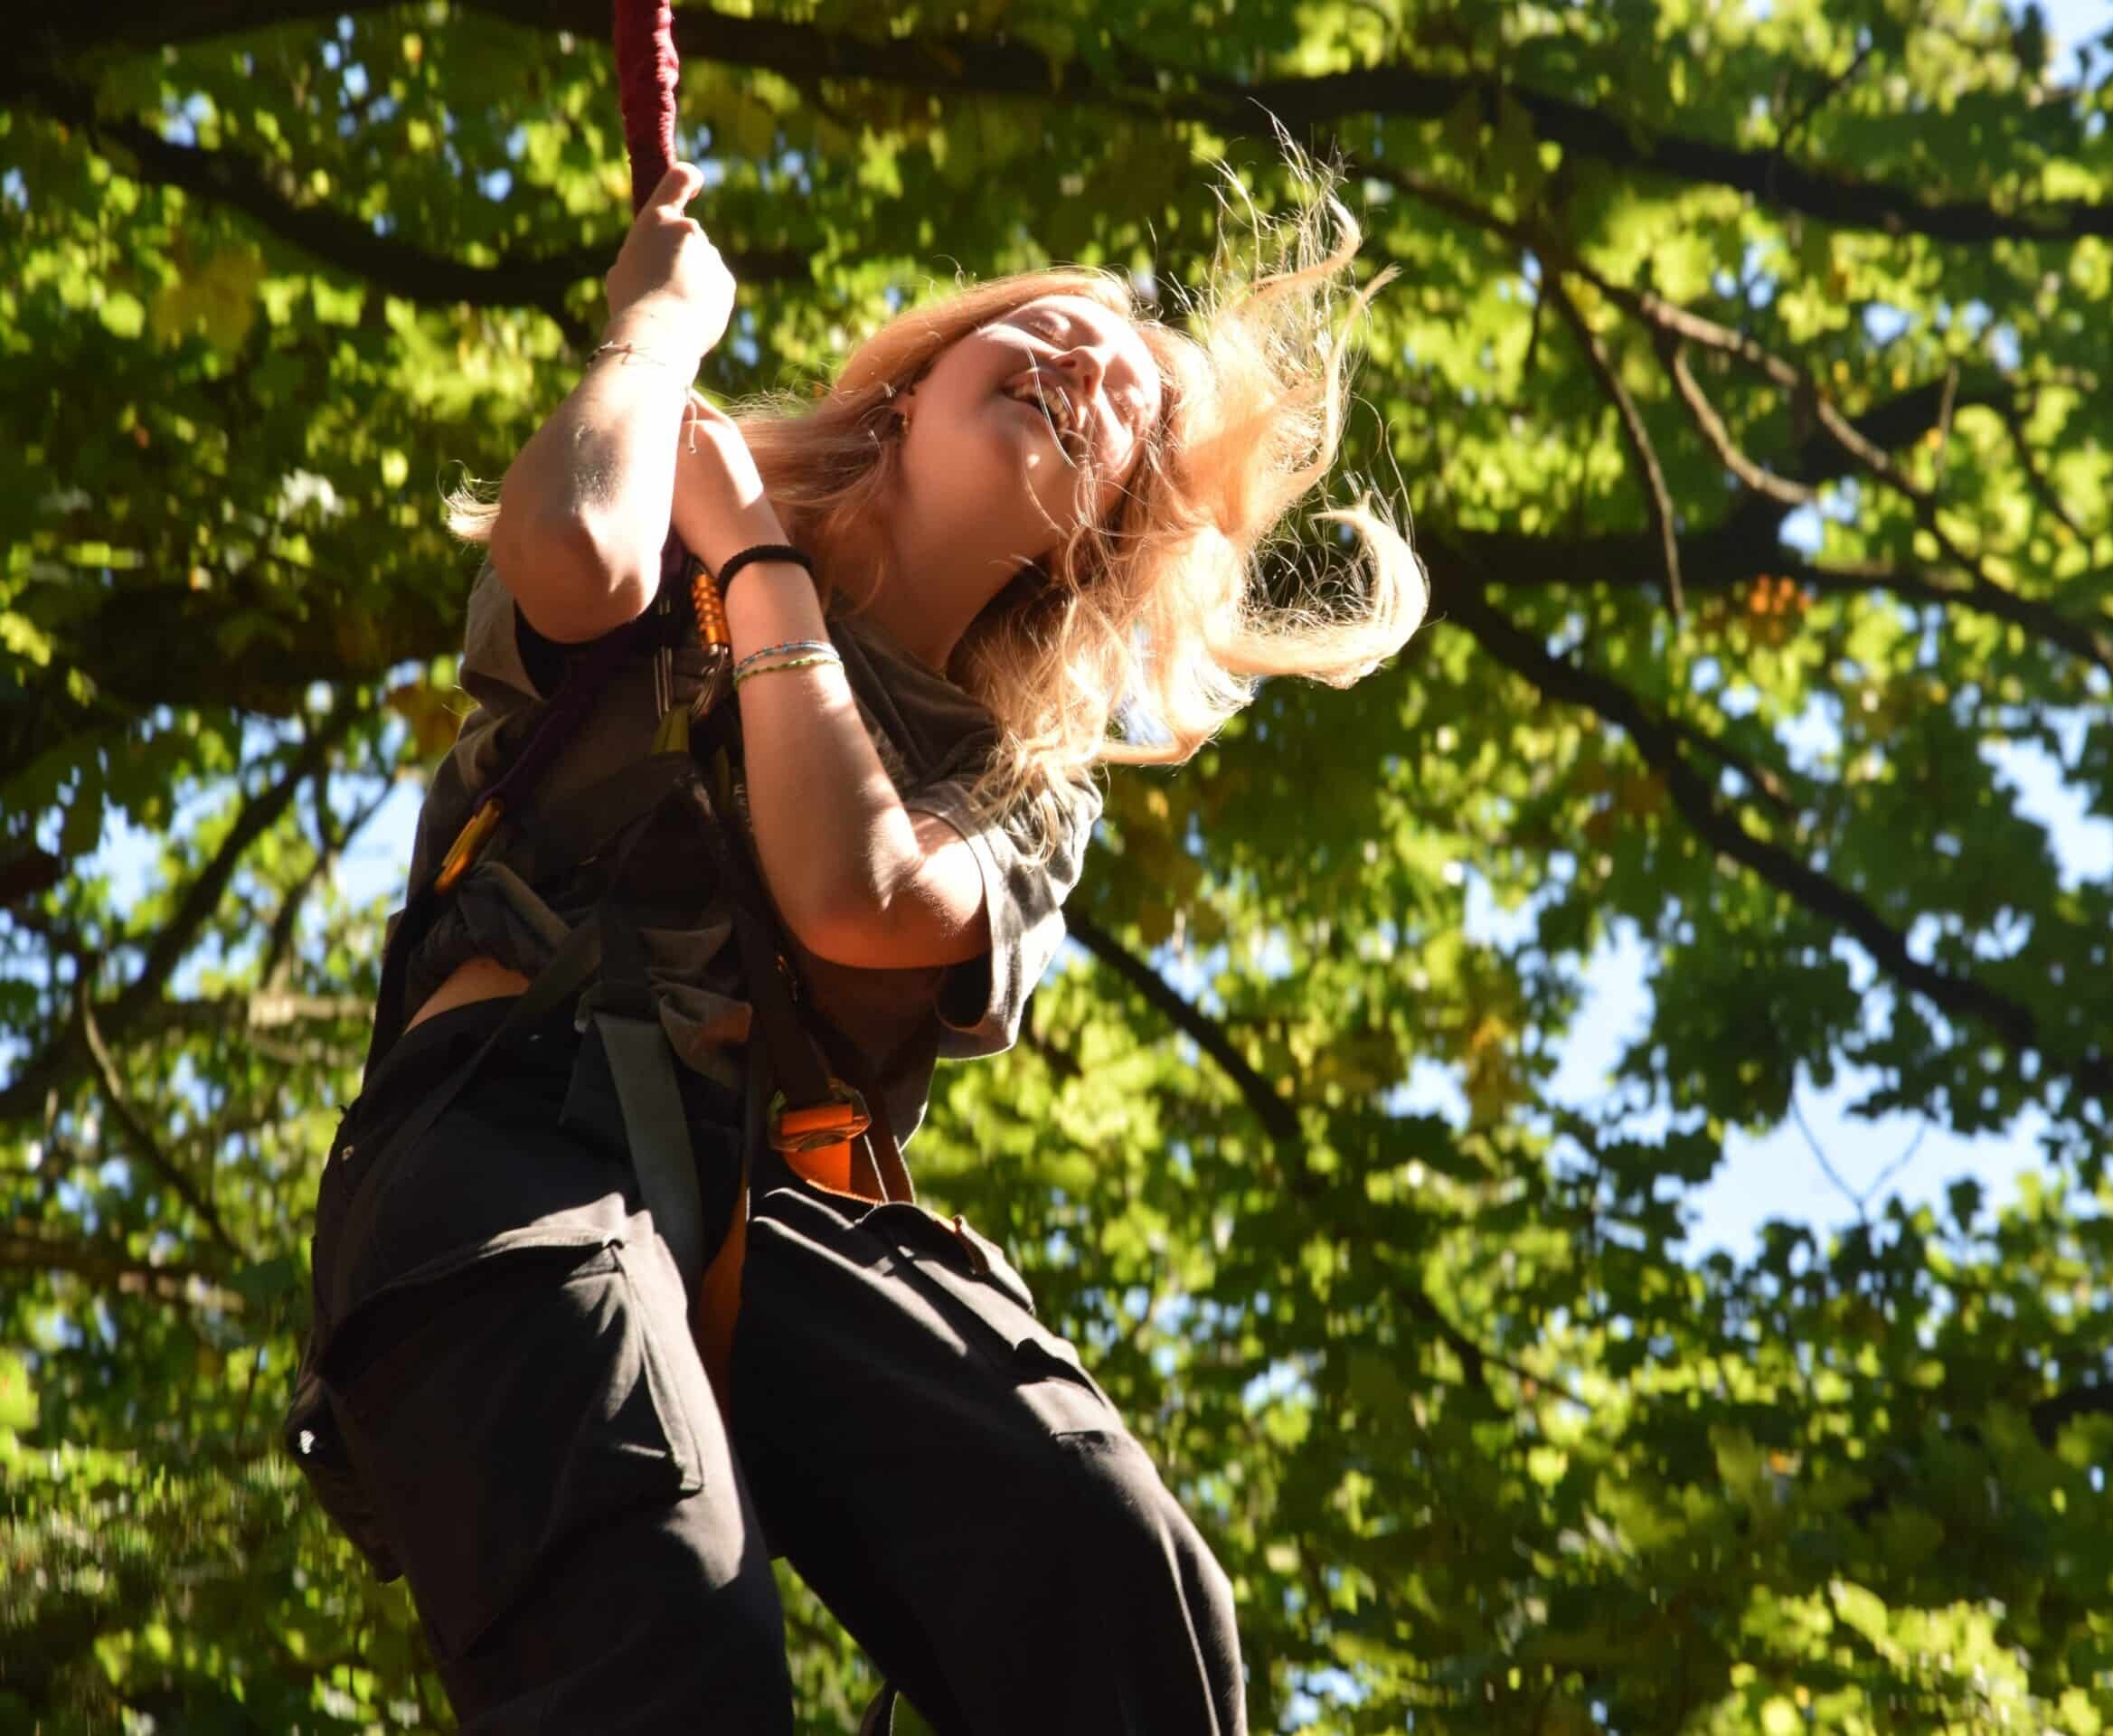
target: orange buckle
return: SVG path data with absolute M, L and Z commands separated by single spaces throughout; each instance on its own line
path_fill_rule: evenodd
M 495 829 L 502 815 L 501 805 L 494 800 L 485 803 L 461 829 L 449 848 L 434 882 L 436 892 L 448 892 L 479 854 Z
M 860 1092 L 834 1078 L 829 1081 L 836 1100 L 802 1109 L 788 1109 L 782 1091 L 773 1098 L 769 1115 L 769 1144 L 779 1152 L 788 1154 L 813 1152 L 844 1144 L 871 1127 L 872 1117 Z

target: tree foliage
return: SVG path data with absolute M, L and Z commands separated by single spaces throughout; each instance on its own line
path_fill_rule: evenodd
M 2107 1243 L 2110 883 L 2065 864 L 2018 791 L 2021 755 L 2049 760 L 2086 812 L 2113 815 L 2110 86 L 1986 0 L 1613 0 L 1589 7 L 1439 0 L 971 1 L 954 10 L 816 0 L 754 15 L 684 7 L 683 145 L 715 178 L 698 212 L 745 286 L 739 324 L 705 373 L 722 392 L 822 378 L 853 337 L 932 284 L 1061 257 L 1152 273 L 1170 307 L 1211 253 L 1218 158 L 1265 208 L 1286 199 L 1269 118 L 1341 160 L 1379 269 L 1350 466 L 1412 510 L 1436 618 L 1395 667 L 1344 694 L 1278 684 L 1185 774 L 1118 773 L 1067 956 L 1012 1056 L 948 1072 L 916 1160 L 926 1191 L 1006 1240 L 1195 1511 L 1238 1584 L 1258 1730 L 1572 1732 L 2051 1729 L 2093 1736 L 2113 1706 Z M 335 1110 L 354 1090 L 383 911 L 344 896 L 345 865 L 450 736 L 467 556 L 441 528 L 436 483 L 497 473 L 580 368 L 626 206 L 604 8 L 567 0 L 158 0 L 43 13 L 0 78 L 0 1728 L 278 1731 L 432 1726 L 445 1715 L 403 1594 L 363 1580 L 271 1446 L 305 1297 L 307 1210 Z M 1684 1256 L 1682 1206 L 1738 1130 L 1780 1123 L 1806 1083 L 1872 1079 L 1864 1104 L 1964 1132 L 2039 1127 L 2046 1171 L 2001 1213 L 1962 1184 L 1942 1211 L 1891 1205 L 1828 1239 L 1778 1225 L 1751 1261 Z M 1552 1083 L 1596 950 L 1640 940 L 1650 1007 L 1602 1094 L 1578 1102 Z M 789 1580 L 791 1640 L 807 1727 L 851 1729 L 864 1664 Z

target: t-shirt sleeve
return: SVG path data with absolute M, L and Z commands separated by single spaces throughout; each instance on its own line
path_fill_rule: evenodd
M 455 743 L 436 771 L 420 821 L 413 858 L 414 882 L 438 866 L 431 851 L 445 848 L 468 816 L 474 796 L 499 777 L 539 724 L 549 699 L 561 684 L 571 662 L 592 646 L 553 644 L 532 628 L 488 559 L 480 570 L 468 600 L 458 683 L 474 706 L 461 720 Z
M 981 873 L 991 938 L 989 952 L 947 969 L 937 999 L 941 1055 L 958 1060 L 1000 1052 L 1016 1041 L 1027 1000 L 1065 936 L 1061 905 L 1080 877 L 1085 852 L 1102 804 L 1099 790 L 1087 783 L 1066 789 L 1053 848 L 1045 857 L 1037 851 L 1022 819 L 997 819 L 979 811 L 970 798 L 971 780 L 951 778 L 915 790 L 904 797 L 904 807 L 945 819 L 967 842 Z
M 513 598 L 488 561 L 483 566 L 469 596 L 458 683 L 475 703 L 460 722 L 456 741 L 436 769 L 420 813 L 413 851 L 411 884 L 425 884 L 470 813 L 475 796 L 503 770 L 540 713 L 543 693 L 524 664 L 514 629 L 517 613 Z
M 511 593 L 487 559 L 480 570 L 468 601 L 459 680 L 463 689 L 482 707 L 500 715 L 546 696 L 524 655 L 522 631 L 525 627 Z
M 590 647 L 561 645 L 545 638 L 530 625 L 488 560 L 480 571 L 469 600 L 460 679 L 463 687 L 479 705 L 499 713 L 550 697 L 563 679 L 569 658 Z
M 476 789 L 490 779 L 533 728 L 542 708 L 561 687 L 572 665 L 595 648 L 595 642 L 575 645 L 550 641 L 531 626 L 490 561 L 485 561 L 469 597 L 458 682 L 476 707 L 466 720 L 453 757 L 467 786 Z

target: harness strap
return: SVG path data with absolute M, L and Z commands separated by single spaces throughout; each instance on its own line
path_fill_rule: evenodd
M 772 909 L 759 875 L 731 818 L 712 831 L 722 887 L 727 896 L 752 1012 L 775 1075 L 776 1096 L 763 1087 L 769 1109 L 764 1135 L 795 1171 L 819 1186 L 877 1202 L 915 1198 L 907 1172 L 877 1094 L 867 1090 L 854 1049 L 817 1015 L 803 1016 L 796 1004 L 797 979 L 779 947 Z M 712 744 L 727 764 L 739 760 L 739 721 L 722 707 L 706 720 Z
M 592 1015 L 615 1083 L 631 1161 L 638 1179 L 642 1202 L 682 1275 L 685 1295 L 696 1297 L 706 1266 L 702 1201 L 693 1153 L 669 1045 L 656 1018 L 650 1021 L 598 1010 Z
M 575 867 L 598 855 L 625 829 L 646 817 L 691 776 L 694 767 L 686 753 L 661 751 L 627 762 L 567 796 L 556 812 L 546 815 L 533 795 L 524 791 L 507 809 L 509 858 L 526 879 L 533 882 L 561 868 Z M 519 844 L 527 845 L 528 861 L 520 863 L 512 854 Z
M 894 1727 L 894 1712 L 900 1695 L 891 1684 L 883 1684 L 870 1703 L 859 1724 L 859 1736 L 891 1736 Z
M 503 1020 L 468 1060 L 421 1104 L 418 1111 L 405 1122 L 396 1137 L 406 1150 L 420 1142 L 495 1052 L 536 1027 L 566 999 L 579 992 L 592 976 L 601 963 L 602 938 L 599 923 L 591 917 L 570 930 L 547 964 L 524 992 L 514 1000 Z

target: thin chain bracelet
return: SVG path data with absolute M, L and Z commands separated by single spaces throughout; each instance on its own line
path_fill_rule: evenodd
M 768 657 L 783 653 L 809 652 L 834 654 L 836 649 L 829 640 L 801 640 L 788 642 L 764 647 L 740 659 L 736 665 L 737 672 L 757 664 Z
M 676 364 L 659 355 L 624 342 L 606 342 L 597 347 L 590 358 L 590 366 L 605 354 L 614 354 L 639 360 L 660 368 L 681 378 L 686 386 L 693 379 L 697 369 L 693 367 L 685 374 Z
M 753 668 L 744 668 L 737 671 L 732 679 L 732 685 L 737 688 L 746 681 L 762 675 L 814 666 L 842 664 L 842 656 L 833 652 L 827 656 L 813 656 L 784 661 Z

